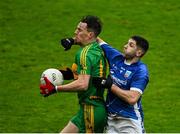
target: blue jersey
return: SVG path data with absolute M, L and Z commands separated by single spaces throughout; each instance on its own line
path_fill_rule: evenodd
M 139 61 L 136 63 L 129 65 L 125 62 L 125 59 L 122 53 L 115 49 L 110 46 L 104 42 L 101 46 L 104 51 L 109 64 L 110 72 L 110 74 L 113 80 L 113 83 L 119 87 L 124 90 L 135 90 L 141 93 L 141 95 L 144 91 L 149 80 L 148 71 L 146 65 Z M 131 105 L 124 101 L 120 98 L 115 95 L 110 91 L 108 91 L 106 102 L 108 113 L 115 114 L 116 114 L 123 117 L 135 119 L 137 120 L 140 119 L 143 121 L 143 112 L 141 104 L 141 96 L 138 101 L 135 105 Z

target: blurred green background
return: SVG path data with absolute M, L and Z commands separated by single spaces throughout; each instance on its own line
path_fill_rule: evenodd
M 179 56 L 180 48 L 179 41 L 180 43 L 180 4 L 178 0 L 140 0 L 84 0 L 1 0 L 0 3 L 0 132 L 11 133 L 55 132 L 59 132 L 78 110 L 78 103 L 76 93 L 59 93 L 44 99 L 39 93 L 39 81 L 41 73 L 48 68 L 58 68 L 64 66 L 71 66 L 74 60 L 74 56 L 79 47 L 75 46 L 69 51 L 65 52 L 59 44 L 59 40 L 65 37 L 69 37 L 73 35 L 75 28 L 82 16 L 89 15 L 95 15 L 100 17 L 103 22 L 103 30 L 100 37 L 117 49 L 122 50 L 123 44 L 133 35 L 141 35 L 148 39 L 150 43 L 150 48 L 143 60 L 148 66 L 150 75 L 150 82 L 143 96 L 143 105 L 145 117 L 145 126 L 147 133 L 176 133 L 180 132 L 180 97 L 180 60 Z

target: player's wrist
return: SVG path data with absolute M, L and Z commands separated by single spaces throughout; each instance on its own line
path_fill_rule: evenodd
M 58 86 L 55 86 L 55 87 L 56 92 L 60 91 L 58 90 Z
M 57 93 L 60 92 L 61 92 L 61 85 L 57 86 L 55 86 L 55 89 Z

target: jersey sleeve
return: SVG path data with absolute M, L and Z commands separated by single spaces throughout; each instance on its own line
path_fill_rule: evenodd
M 122 53 L 117 50 L 116 49 L 112 47 L 108 44 L 105 42 L 101 42 L 103 43 L 100 43 L 101 48 L 102 48 L 109 63 L 112 63 L 110 61 L 114 60 L 118 57 L 119 58 L 123 58 L 123 57 Z
M 131 90 L 135 90 L 141 93 L 141 95 L 144 91 L 149 81 L 148 71 L 145 65 L 143 65 L 143 67 L 142 65 L 138 71 L 137 71 L 133 77 L 131 85 L 131 89 L 130 87 Z

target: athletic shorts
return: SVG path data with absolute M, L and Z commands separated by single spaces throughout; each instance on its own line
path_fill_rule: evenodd
M 76 125 L 79 129 L 79 133 L 103 133 L 105 127 L 107 123 L 107 115 L 106 110 L 104 106 L 95 106 L 87 104 L 82 104 L 84 105 L 80 105 L 80 109 L 76 115 L 71 119 L 71 122 Z
M 144 133 L 144 126 L 142 126 L 142 122 L 139 120 L 137 120 L 129 118 L 125 118 L 120 116 L 108 115 L 108 124 L 106 132 L 109 133 Z

